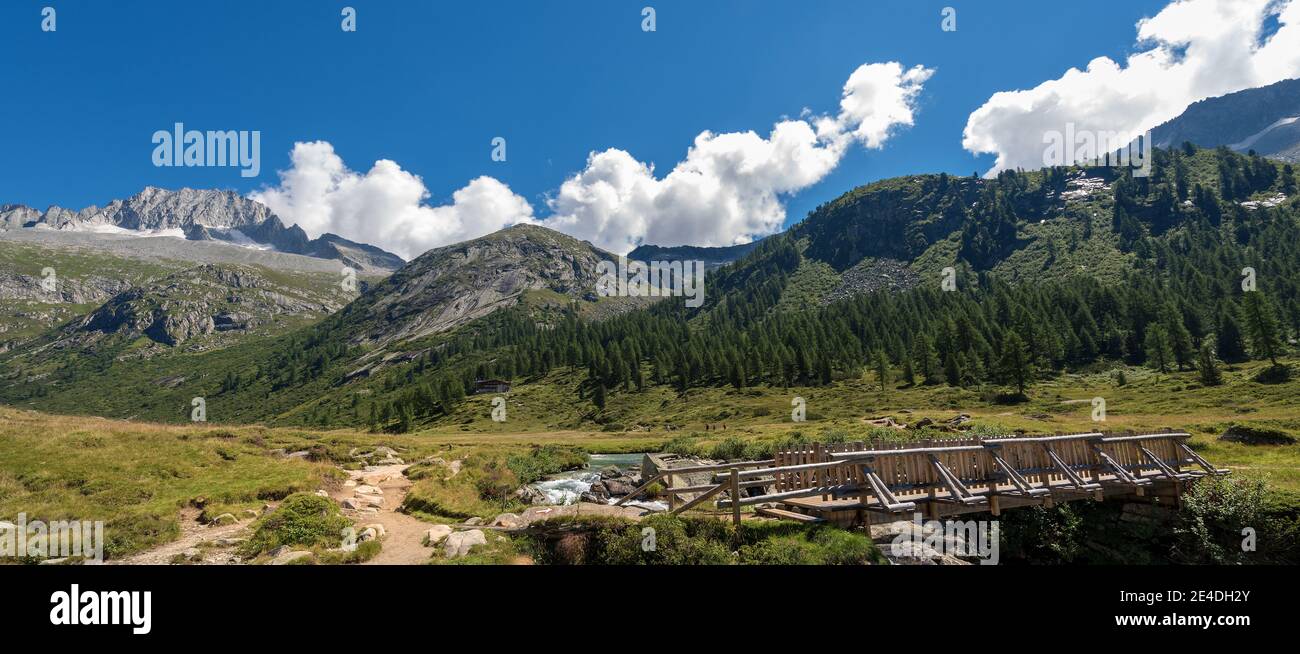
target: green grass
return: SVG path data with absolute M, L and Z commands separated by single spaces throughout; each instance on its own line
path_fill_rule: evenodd
M 229 507 L 253 506 L 297 492 L 318 488 L 327 473 L 323 464 L 279 459 L 228 431 L 135 424 L 96 419 L 45 416 L 0 408 L 0 518 L 10 520 L 25 512 L 28 520 L 85 520 L 105 522 L 106 557 L 121 557 L 177 538 L 179 509 L 200 498 Z

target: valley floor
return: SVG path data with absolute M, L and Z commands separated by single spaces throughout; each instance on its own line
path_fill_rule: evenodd
M 527 406 L 550 404 L 564 391 L 563 380 L 517 386 L 510 400 L 520 421 L 498 424 L 478 417 L 490 415 L 490 397 L 471 398 L 450 420 L 410 434 L 200 424 L 164 425 L 87 417 L 57 416 L 0 406 L 0 521 L 77 519 L 105 521 L 106 558 L 126 563 L 229 562 L 260 522 L 259 516 L 291 495 L 325 493 L 337 504 L 350 497 L 376 468 L 364 466 L 370 454 L 389 447 L 402 462 L 378 482 L 384 501 L 371 513 L 345 512 L 359 529 L 376 522 L 384 527 L 383 547 L 368 560 L 378 563 L 439 563 L 443 547 L 426 544 L 429 528 L 521 512 L 527 507 L 509 493 L 494 493 L 520 484 L 507 470 L 559 471 L 564 451 L 620 453 L 668 450 L 713 458 L 740 458 L 786 440 L 943 437 L 950 421 L 969 433 L 1117 431 L 1171 428 L 1191 432 L 1193 447 L 1216 465 L 1232 468 L 1235 476 L 1263 479 L 1270 491 L 1289 496 L 1300 494 L 1300 445 L 1252 445 L 1218 439 L 1229 427 L 1242 425 L 1300 435 L 1300 381 L 1268 386 L 1250 381 L 1257 364 L 1226 371 L 1224 386 L 1201 387 L 1194 373 L 1159 374 L 1127 367 L 1123 386 L 1115 383 L 1115 370 L 1064 376 L 1035 385 L 1027 403 L 1006 405 L 984 401 L 977 390 L 930 386 L 880 388 L 872 376 L 819 388 L 699 389 L 673 400 L 661 391 L 612 393 L 605 420 L 627 420 L 619 431 L 589 423 L 586 428 L 558 429 L 543 419 L 529 420 Z M 487 546 L 459 562 L 528 562 L 532 554 L 489 530 Z M 806 400 L 807 422 L 790 422 L 790 399 L 797 396 Z M 1106 421 L 1094 421 L 1094 398 L 1105 399 Z M 935 426 L 915 429 L 923 418 Z

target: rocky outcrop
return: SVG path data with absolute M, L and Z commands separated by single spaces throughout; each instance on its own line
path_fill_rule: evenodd
M 600 303 L 632 306 L 643 304 L 650 298 L 604 298 L 583 301 L 582 297 L 594 291 L 598 275 L 597 265 L 602 261 L 616 261 L 618 257 L 584 242 L 536 225 L 518 225 L 484 237 L 426 252 L 363 295 L 344 315 L 353 342 L 383 344 L 443 332 L 503 308 L 515 306 L 527 292 L 541 292 L 568 297 L 560 303 L 566 307 L 575 299 L 580 305 Z
M 1296 443 L 1296 438 L 1281 430 L 1268 428 L 1239 425 L 1233 425 L 1217 438 L 1218 440 L 1242 443 L 1248 445 L 1288 445 Z
M 827 304 L 860 294 L 865 294 L 881 291 L 901 292 L 912 289 L 920 283 L 920 277 L 903 262 L 896 259 L 884 258 L 867 258 L 842 273 L 839 285 L 823 298 L 823 302 Z
M 252 267 L 209 264 L 174 274 L 152 283 L 120 293 L 81 319 L 65 327 L 59 341 L 93 338 L 97 335 L 143 335 L 160 344 L 174 346 L 218 332 L 248 332 L 286 317 L 326 315 L 342 306 L 343 296 L 310 292 L 273 283 Z

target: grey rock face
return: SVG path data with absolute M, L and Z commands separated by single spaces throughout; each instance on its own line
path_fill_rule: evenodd
M 120 293 L 82 319 L 64 328 L 61 340 L 80 340 L 106 334 L 142 334 L 160 344 L 174 346 L 215 332 L 250 331 L 281 316 L 330 313 L 341 306 L 343 298 L 312 294 L 274 284 L 251 267 L 209 264 L 174 274 L 152 283 Z
M 184 188 L 174 191 L 153 187 L 148 187 L 126 200 L 114 200 L 104 207 L 91 206 L 76 212 L 53 205 L 43 212 L 19 205 L 0 205 L 0 229 L 47 228 L 58 230 L 92 230 L 106 228 L 145 231 L 180 230 L 187 240 L 215 240 L 241 244 L 249 242 L 272 247 L 277 251 L 335 260 L 363 272 L 394 270 L 402 265 L 402 258 L 375 247 L 350 241 L 329 233 L 313 240 L 297 225 L 287 227 L 265 205 L 228 190 L 208 190 Z
M 355 340 L 382 343 L 414 338 L 448 330 L 502 308 L 515 305 L 527 291 L 545 291 L 578 300 L 594 290 L 598 275 L 597 266 L 602 261 L 616 261 L 617 257 L 590 244 L 542 227 L 527 225 L 518 225 L 481 238 L 428 251 L 372 289 L 349 309 L 352 318 L 369 324 L 357 333 Z M 637 300 L 646 298 L 615 298 Z

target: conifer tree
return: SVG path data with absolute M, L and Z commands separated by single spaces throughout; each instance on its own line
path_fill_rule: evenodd
M 1206 386 L 1215 386 L 1222 383 L 1222 376 L 1219 368 L 1209 344 L 1205 343 L 1201 347 L 1199 352 L 1197 364 L 1199 372 L 1200 381 Z
M 1271 304 L 1263 294 L 1257 291 L 1246 293 L 1241 311 L 1241 321 L 1250 340 L 1255 356 L 1268 359 L 1274 367 L 1278 366 L 1277 356 L 1281 353 L 1282 344 L 1278 322 Z

